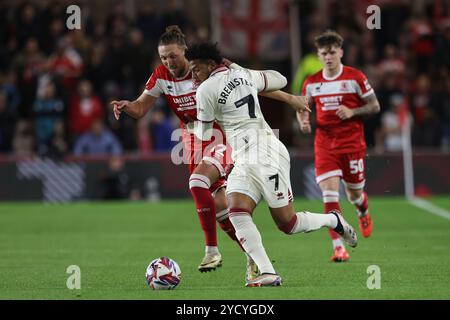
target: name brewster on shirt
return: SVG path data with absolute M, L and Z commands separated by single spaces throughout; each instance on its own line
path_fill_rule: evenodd
M 235 78 L 227 84 L 226 85 L 222 90 L 223 91 L 219 94 L 221 98 L 218 99 L 218 103 L 221 104 L 226 104 L 227 99 L 231 93 L 232 90 L 241 85 L 246 85 L 252 87 L 253 87 L 253 84 L 242 78 Z

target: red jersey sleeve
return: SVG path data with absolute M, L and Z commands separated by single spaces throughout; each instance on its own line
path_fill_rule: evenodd
M 357 89 L 356 87 L 356 89 L 358 94 L 361 99 L 365 98 L 370 95 L 374 93 L 374 91 L 369 82 L 367 78 L 363 73 L 359 71 L 355 71 L 354 80 L 356 80 Z
M 160 95 L 164 93 L 159 80 L 161 78 L 160 75 L 159 68 L 156 68 L 146 83 L 144 93 L 151 96 L 156 97 L 162 96 Z

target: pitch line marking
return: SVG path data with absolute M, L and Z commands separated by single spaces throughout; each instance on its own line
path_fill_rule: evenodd
M 450 212 L 435 205 L 431 203 L 430 202 L 420 198 L 415 197 L 408 200 L 410 204 L 422 209 L 428 212 L 446 219 L 450 220 Z

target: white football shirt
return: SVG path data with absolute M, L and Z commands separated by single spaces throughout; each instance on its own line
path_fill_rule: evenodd
M 232 157 L 235 162 L 245 159 L 249 161 L 249 154 L 255 156 L 259 153 L 265 153 L 278 152 L 281 144 L 281 148 L 285 149 L 265 120 L 258 100 L 258 93 L 265 90 L 269 83 L 268 81 L 269 71 L 258 71 L 246 69 L 231 69 L 221 66 L 212 72 L 209 78 L 198 87 L 196 95 L 197 103 L 197 119 L 203 122 L 209 122 L 216 121 L 225 133 L 228 142 L 233 150 Z

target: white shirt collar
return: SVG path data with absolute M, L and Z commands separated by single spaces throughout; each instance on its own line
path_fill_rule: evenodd
M 337 74 L 335 76 L 331 77 L 327 77 L 325 74 L 325 70 L 322 70 L 322 75 L 325 80 L 334 80 L 336 79 L 342 74 L 343 70 L 343 64 L 340 64 L 339 66 L 339 70 Z
M 216 74 L 220 72 L 226 71 L 229 69 L 225 66 L 219 66 L 219 67 L 212 71 L 210 75 L 210 77 L 211 77 Z

